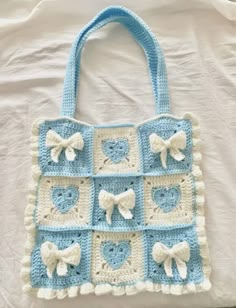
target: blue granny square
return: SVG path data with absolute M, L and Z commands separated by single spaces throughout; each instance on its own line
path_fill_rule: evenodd
M 169 117 L 161 117 L 161 118 L 152 120 L 147 122 L 143 124 L 138 127 L 139 136 L 141 141 L 141 147 L 143 163 L 143 169 L 145 173 L 156 175 L 175 174 L 187 172 L 191 171 L 192 165 L 192 129 L 190 121 L 185 119 L 180 120 Z M 175 134 L 181 131 L 184 131 L 186 135 L 186 145 L 185 149 L 181 151 L 185 156 L 184 160 L 178 161 L 171 157 L 168 149 L 167 154 L 167 161 L 166 159 L 167 168 L 165 169 L 163 168 L 160 157 L 160 153 L 152 153 L 150 146 L 149 136 L 154 133 L 161 137 L 163 140 L 167 140 Z
M 49 121 L 45 121 L 40 125 L 39 138 L 40 138 L 39 145 L 39 161 L 40 167 L 44 175 L 51 176 L 87 176 L 91 174 L 92 170 L 92 153 L 93 131 L 94 130 L 92 126 L 81 124 L 70 120 L 60 119 L 59 120 Z M 84 142 L 84 146 L 82 150 L 74 149 L 75 155 L 76 155 L 73 161 L 67 160 L 65 153 L 65 149 L 62 150 L 59 156 L 58 162 L 55 162 L 52 160 L 51 153 L 52 148 L 46 146 L 46 136 L 49 129 L 55 132 L 62 138 L 66 139 L 79 132 L 82 136 Z
M 191 226 L 177 229 L 169 230 L 146 230 L 147 246 L 147 251 L 148 273 L 148 278 L 152 279 L 154 283 L 163 284 L 184 284 L 193 282 L 197 284 L 202 282 L 204 278 L 202 270 L 202 262 L 200 256 L 199 247 L 195 227 L 194 225 Z M 187 267 L 187 275 L 186 279 L 182 279 L 180 276 L 176 266 L 175 261 L 172 262 L 173 277 L 168 277 L 165 272 L 164 268 L 163 263 L 158 263 L 153 259 L 152 255 L 152 251 L 153 247 L 156 242 L 160 242 L 169 248 L 178 243 L 186 240 L 190 247 L 190 260 L 186 263 Z
M 143 225 L 143 191 L 142 178 L 138 176 L 136 177 L 98 177 L 94 179 L 94 190 L 95 188 L 94 196 L 93 219 L 93 225 L 99 230 L 112 230 L 116 229 L 122 231 L 134 230 L 139 227 Z M 106 211 L 99 206 L 99 194 L 102 189 L 114 195 L 118 195 L 129 190 L 129 189 L 133 189 L 135 196 L 135 205 L 131 212 L 134 218 L 130 219 L 125 219 L 119 211 L 117 204 L 114 205 L 111 221 L 112 222 L 109 226 L 106 219 Z
M 58 232 L 44 231 L 40 230 L 37 235 L 36 240 L 35 246 L 32 253 L 32 259 L 31 282 L 33 287 L 38 288 L 48 288 L 61 289 L 66 288 L 73 285 L 80 285 L 85 283 L 89 281 L 90 271 L 90 255 L 91 235 L 91 231 L 70 231 Z M 80 264 L 76 266 L 68 264 L 67 266 L 68 272 L 66 276 L 58 276 L 55 270 L 52 278 L 47 277 L 46 267 L 42 261 L 40 250 L 42 244 L 47 241 L 56 244 L 59 250 L 65 249 L 77 243 L 81 246 L 81 257 Z

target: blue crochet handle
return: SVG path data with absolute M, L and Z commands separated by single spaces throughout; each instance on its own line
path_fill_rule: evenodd
M 77 87 L 80 70 L 80 58 L 83 47 L 86 40 L 90 34 L 110 22 L 118 22 L 127 28 L 134 38 L 143 49 L 147 58 L 155 100 L 156 109 L 156 113 L 169 113 L 169 100 L 167 76 L 165 62 L 161 49 L 153 34 L 143 20 L 131 11 L 121 6 L 110 6 L 102 11 L 84 27 L 73 43 L 68 62 L 66 72 L 64 83 L 64 88 L 62 105 L 61 116 L 74 117 L 76 108 L 77 98 Z

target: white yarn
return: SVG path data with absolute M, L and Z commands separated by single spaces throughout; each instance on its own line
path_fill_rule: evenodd
M 109 275 L 99 267 L 102 260 L 100 253 L 101 242 L 109 240 L 128 240 L 130 237 L 130 233 L 125 236 L 120 237 L 116 235 L 107 237 L 103 232 L 99 233 L 95 232 L 93 241 L 95 244 L 95 238 L 99 235 L 98 241 L 93 248 L 94 254 L 92 260 L 92 278 L 95 284 L 90 284 L 86 283 L 76 287 L 72 286 L 64 289 L 63 294 L 59 289 L 45 288 L 38 288 L 32 287 L 31 276 L 31 262 L 29 262 L 35 243 L 35 224 L 34 217 L 38 180 L 41 173 L 38 163 L 39 149 L 38 150 L 39 131 L 39 127 L 46 119 L 35 121 L 32 132 L 33 136 L 31 144 L 33 182 L 34 186 L 30 192 L 30 197 L 28 200 L 28 205 L 25 212 L 25 223 L 28 235 L 25 250 L 25 256 L 22 262 L 22 268 L 21 275 L 23 282 L 23 292 L 36 292 L 37 296 L 44 299 L 61 298 L 66 296 L 73 297 L 79 293 L 83 294 L 87 294 L 95 291 L 96 284 L 100 286 L 105 279 L 109 281 L 105 288 L 108 293 L 112 290 L 112 294 L 117 295 L 126 294 L 127 290 L 122 286 L 120 287 L 108 285 L 113 283 L 114 276 Z M 157 292 L 161 291 L 166 294 L 182 294 L 205 291 L 209 290 L 211 286 L 209 279 L 210 272 L 208 247 L 206 241 L 203 205 L 204 207 L 204 198 L 203 191 L 196 190 L 196 206 L 197 214 L 196 225 L 199 242 L 200 254 L 203 261 L 203 266 L 204 280 L 199 283 L 190 282 L 185 285 L 179 284 L 172 286 L 156 284 L 148 280 L 144 281 L 144 273 L 138 270 L 142 269 L 142 264 L 137 256 L 142 254 L 142 241 L 132 243 L 132 247 L 137 253 L 128 259 L 133 263 L 131 267 L 137 269 L 138 273 L 132 274 L 130 270 L 127 266 L 127 261 L 122 267 L 122 271 L 118 268 L 119 275 L 123 284 L 132 280 L 137 281 L 136 288 L 136 293 L 140 292 L 142 285 L 139 285 L 138 281 L 144 282 L 145 286 L 144 290 L 151 292 Z M 199 154 L 199 147 L 193 146 L 193 175 L 196 181 L 202 182 L 202 174 L 198 167 L 200 155 Z M 192 122 L 192 137 L 199 139 L 199 126 L 197 121 L 192 114 L 186 114 L 182 117 Z M 170 115 L 162 115 L 154 118 L 157 119 L 166 116 L 175 119 L 183 119 Z M 83 122 L 71 119 L 72 122 L 83 124 Z M 101 271 L 101 275 L 95 276 L 96 271 Z M 150 121 L 150 119 L 137 125 L 136 127 Z M 130 155 L 137 158 L 137 150 L 134 155 Z M 150 178 L 146 177 L 146 185 Z M 85 194 L 81 190 L 81 196 Z M 166 184 L 161 181 L 161 185 Z M 145 206 L 149 205 L 146 201 Z M 175 180 L 172 184 L 176 184 Z M 132 149 L 135 147 L 132 144 Z M 85 125 L 91 126 L 86 123 Z
M 193 213 L 192 206 L 192 188 L 194 184 L 192 178 L 191 174 L 182 174 L 171 174 L 173 175 L 155 177 L 151 176 L 144 176 L 144 211 L 145 223 L 149 225 L 165 225 L 188 224 L 192 222 Z M 153 198 L 153 189 L 161 187 L 168 187 L 171 186 L 179 186 L 181 193 L 181 198 L 178 203 L 176 207 L 169 212 L 164 212 L 156 203 Z
M 189 244 L 185 241 L 183 242 L 178 243 L 175 245 L 171 247 L 173 248 L 169 248 L 162 243 L 158 242 L 153 246 L 152 255 L 154 260 L 158 263 L 164 263 L 164 268 L 167 276 L 169 277 L 173 277 L 172 264 L 172 260 L 174 259 L 176 263 L 181 279 L 185 279 L 187 275 L 187 267 L 185 262 L 188 262 L 190 258 L 190 249 Z
M 179 161 L 183 160 L 185 157 L 185 155 L 179 151 L 185 149 L 186 145 L 186 133 L 183 131 L 179 131 L 169 138 L 169 139 L 165 140 L 163 139 L 155 133 L 152 133 L 149 137 L 151 151 L 154 153 L 160 153 L 160 156 L 163 168 L 167 168 L 166 162 L 167 158 L 167 151 L 168 149 L 170 154 L 175 160 Z
M 82 150 L 84 146 L 84 141 L 82 137 L 81 133 L 77 132 L 67 139 L 64 139 L 55 132 L 55 131 L 50 130 L 47 132 L 46 139 L 46 146 L 51 148 L 51 157 L 54 162 L 58 163 L 58 160 L 59 156 L 63 149 L 65 149 L 65 153 L 67 161 L 72 161 L 74 160 L 76 155 L 74 149 Z
M 65 276 L 67 273 L 67 264 L 76 265 L 80 264 L 81 253 L 81 249 L 79 244 L 77 243 L 63 250 L 59 250 L 57 246 L 54 243 L 47 241 L 41 245 L 41 255 L 43 263 L 46 265 L 47 269 L 47 275 L 51 278 L 54 271 L 56 268 L 58 276 Z
M 129 172 L 131 173 L 135 173 L 140 171 L 139 161 L 138 146 L 138 142 L 136 136 L 136 127 L 117 127 L 113 128 L 96 128 L 94 135 L 94 147 L 97 151 L 94 151 L 94 174 L 121 173 L 125 173 Z M 104 153 L 102 147 L 102 142 L 105 140 L 115 140 L 120 138 L 125 138 L 129 145 L 129 151 L 127 157 L 119 162 L 114 164 Z
M 135 206 L 135 193 L 133 189 L 130 189 L 120 194 L 116 195 L 115 195 L 104 190 L 101 190 L 98 197 L 99 201 L 99 205 L 102 209 L 106 210 L 106 219 L 108 224 L 111 224 L 111 218 L 114 206 L 115 205 L 117 205 L 120 213 L 125 219 L 132 219 L 133 216 L 130 210 L 134 208 Z
M 90 201 L 91 179 L 84 177 L 77 178 L 67 177 L 59 177 L 55 176 L 51 177 L 47 177 L 45 176 L 40 179 L 38 190 L 38 204 L 35 216 L 36 220 L 39 225 L 46 226 L 56 226 L 54 227 L 67 226 L 88 225 L 89 221 L 89 217 L 91 209 L 88 205 Z M 51 192 L 52 188 L 58 186 L 65 188 L 69 186 L 74 186 L 78 188 L 79 192 L 79 197 L 74 206 L 65 213 L 61 213 L 54 204 L 51 196 Z

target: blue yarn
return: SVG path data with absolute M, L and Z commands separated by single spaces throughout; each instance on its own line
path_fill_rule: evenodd
M 120 268 L 130 255 L 131 251 L 130 243 L 127 241 L 121 241 L 117 244 L 110 241 L 107 241 L 102 243 L 101 248 L 101 252 L 104 258 L 113 269 L 117 269 Z
M 199 249 L 195 227 L 197 226 L 193 225 L 185 228 L 171 230 L 167 231 L 156 231 L 154 230 L 146 231 L 147 247 L 148 272 L 148 276 L 147 278 L 151 279 L 154 283 L 171 284 L 186 284 L 191 282 L 200 283 L 203 281 L 202 263 L 200 256 Z M 153 260 L 152 255 L 152 250 L 153 246 L 156 242 L 160 242 L 169 247 L 170 247 L 182 241 L 187 241 L 190 247 L 190 260 L 186 263 L 188 272 L 186 279 L 182 279 L 179 275 L 175 262 L 172 263 L 173 273 L 173 277 L 167 277 L 164 270 L 163 263 L 158 263 Z
M 80 285 L 89 281 L 90 281 L 90 251 L 91 239 L 92 233 L 88 231 L 69 231 L 59 232 L 39 231 L 37 235 L 36 240 L 35 246 L 31 256 L 31 282 L 33 287 L 37 288 L 44 287 L 42 288 L 62 289 L 68 287 L 72 285 Z M 52 278 L 48 278 L 46 271 L 46 267 L 43 263 L 41 258 L 40 249 L 43 242 L 49 241 L 57 245 L 60 250 L 67 248 L 76 243 L 80 244 L 81 248 L 81 260 L 79 266 L 74 266 L 68 265 L 68 274 L 65 276 L 58 276 L 55 271 Z
M 118 163 L 122 161 L 128 155 L 129 147 L 128 140 L 123 138 L 118 138 L 120 139 L 111 139 L 105 140 L 102 142 L 102 146 L 104 154 L 110 159 L 111 159 L 113 163 Z
M 179 120 L 173 118 L 167 117 L 162 117 L 162 118 L 149 121 L 142 125 L 138 127 L 139 138 L 141 139 L 139 144 L 141 148 L 143 160 L 142 159 L 143 167 L 143 173 L 151 175 L 161 175 L 186 173 L 191 171 L 192 167 L 192 129 L 191 122 L 185 119 Z M 160 157 L 160 153 L 153 153 L 150 148 L 149 136 L 153 133 L 155 133 L 165 140 L 168 139 L 178 131 L 185 131 L 187 138 L 187 143 L 186 148 L 181 152 L 185 155 L 185 159 L 181 161 L 177 161 L 167 154 L 167 169 L 164 169 L 161 163 Z
M 137 171 L 132 174 L 124 174 L 121 176 L 155 175 L 157 176 L 171 174 L 178 174 L 191 171 L 192 167 L 192 133 L 191 122 L 185 119 L 179 120 L 165 116 L 158 119 L 151 120 L 137 127 L 137 136 L 141 159 L 140 163 L 141 167 L 141 172 Z M 91 176 L 96 177 L 97 175 L 93 173 L 93 142 L 95 127 L 77 123 L 69 119 L 58 119 L 60 120 L 45 121 L 40 126 L 39 154 L 39 162 L 42 172 L 46 176 Z M 177 132 L 181 130 L 185 132 L 187 137 L 187 146 L 182 152 L 185 156 L 184 161 L 175 161 L 168 153 L 167 158 L 167 164 L 168 168 L 164 169 L 160 160 L 160 154 L 153 153 L 150 148 L 149 135 L 152 133 L 156 133 L 164 139 L 167 139 Z M 68 161 L 65 156 L 64 149 L 59 157 L 58 164 L 51 160 L 50 149 L 45 144 L 47 133 L 51 128 L 62 137 L 67 138 L 77 132 L 81 133 L 83 137 L 85 146 L 81 152 L 75 149 L 76 157 L 74 161 Z M 120 138 L 113 142 L 119 141 L 113 150 L 108 149 L 110 141 L 104 140 L 102 147 L 105 152 L 113 162 L 119 162 L 127 152 L 130 145 L 122 142 L 123 149 L 119 149 L 122 140 L 125 142 L 125 138 Z
M 181 191 L 178 184 L 178 186 L 162 187 L 158 188 L 154 188 L 152 192 L 152 197 L 155 203 L 162 209 L 164 213 L 167 213 L 171 211 L 176 207 L 179 202 L 181 198 Z
M 38 163 L 43 177 L 56 177 L 60 177 L 63 184 L 63 177 L 67 177 L 67 186 L 55 184 L 49 192 L 52 202 L 59 210 L 63 214 L 70 210 L 81 197 L 88 194 L 89 204 L 79 204 L 78 207 L 89 206 L 89 218 L 84 225 L 43 225 L 37 218 L 39 197 L 37 192 L 36 208 L 34 220 L 36 225 L 36 241 L 31 257 L 31 283 L 34 288 L 41 288 L 62 289 L 94 281 L 91 265 L 91 256 L 98 251 L 103 257 L 103 261 L 112 268 L 114 273 L 123 266 L 128 259 L 133 256 L 139 258 L 144 274 L 141 278 L 125 283 L 118 282 L 114 285 L 134 285 L 141 280 L 149 280 L 155 283 L 171 285 L 176 284 L 199 283 L 203 281 L 202 263 L 196 231 L 196 189 L 194 179 L 192 184 L 192 201 L 191 208 L 193 215 L 192 221 L 187 224 L 175 223 L 155 225 L 146 223 L 145 215 L 145 207 L 153 206 L 144 197 L 144 181 L 145 176 L 157 177 L 191 173 L 193 160 L 192 155 L 192 125 L 190 121 L 185 119 L 176 119 L 166 116 L 151 120 L 137 126 L 132 124 L 98 125 L 93 126 L 80 123 L 67 118 L 41 122 L 39 129 L 39 152 Z M 143 21 L 130 10 L 115 6 L 104 10 L 99 14 L 83 29 L 73 44 L 65 78 L 62 111 L 62 116 L 73 117 L 75 112 L 78 82 L 80 69 L 80 58 L 82 49 L 87 38 L 92 32 L 110 22 L 118 22 L 125 26 L 144 50 L 147 57 L 155 99 L 156 109 L 159 113 L 169 113 L 169 101 L 166 70 L 163 56 L 160 48 L 154 36 Z M 130 155 L 133 145 L 129 143 L 129 136 L 125 132 L 125 128 L 132 127 L 138 144 L 137 159 L 139 167 L 132 173 L 128 170 L 121 169 L 123 173 L 116 172 L 104 174 L 94 172 L 94 153 L 99 149 L 94 147 L 97 129 L 122 127 L 125 136 L 111 138 L 102 140 L 97 146 L 116 168 L 123 161 L 130 163 Z M 47 277 L 46 268 L 42 261 L 40 250 L 41 246 L 45 241 L 49 241 L 57 245 L 59 250 L 67 248 L 76 243 L 81 246 L 81 260 L 79 265 L 75 266 L 68 265 L 68 275 L 59 277 L 55 271 L 52 278 Z M 187 263 L 187 269 L 188 273 L 186 279 L 181 279 L 174 260 L 172 265 L 174 277 L 167 277 L 162 264 L 155 262 L 152 256 L 152 249 L 155 242 L 160 242 L 170 247 L 182 241 L 187 241 L 190 247 L 190 259 Z M 167 169 L 163 168 L 160 158 L 160 153 L 153 153 L 150 148 L 149 136 L 154 132 L 165 140 L 169 138 L 179 131 L 184 131 L 187 139 L 186 147 L 182 152 L 185 156 L 185 160 L 177 161 L 167 154 Z M 105 210 L 100 207 L 98 195 L 102 189 L 114 195 L 118 195 L 132 188 L 135 194 L 135 207 L 129 211 L 133 214 L 132 219 L 125 219 L 118 210 L 117 205 L 114 206 L 110 226 L 107 222 Z M 53 130 L 66 140 L 79 131 L 83 139 L 84 147 L 80 150 L 74 149 L 76 156 L 74 161 L 67 161 L 64 147 L 57 163 L 51 159 L 51 148 L 46 146 L 46 136 L 49 130 Z M 151 194 L 153 200 L 164 213 L 169 213 L 177 206 L 181 199 L 181 190 L 179 185 L 170 184 L 162 187 L 154 187 Z M 131 240 L 116 239 L 115 233 L 121 235 L 127 232 L 132 237 L 133 233 L 137 234 L 141 244 L 141 253 L 137 254 Z M 83 192 L 76 187 L 76 179 L 81 180 L 81 177 L 89 177 L 91 181 Z M 98 231 L 107 236 L 95 253 L 93 249 Z M 98 283 L 108 284 L 105 278 Z M 74 182 L 68 185 L 72 176 Z M 41 184 L 40 180 L 37 189 Z
M 64 119 L 60 119 L 58 120 L 50 121 L 46 121 L 40 125 L 40 129 L 39 136 L 40 134 L 39 147 L 39 163 L 42 171 L 45 176 L 74 176 L 78 175 L 83 176 L 88 176 L 92 173 L 93 163 L 92 155 L 93 147 L 93 137 L 94 127 L 77 123 L 70 120 Z M 68 138 L 77 132 L 80 132 L 83 138 L 84 142 L 84 147 L 82 151 L 77 150 L 75 149 L 76 156 L 74 161 L 69 161 L 66 159 L 64 149 L 59 157 L 59 162 L 55 163 L 51 158 L 51 149 L 48 147 L 46 147 L 46 135 L 49 130 L 52 130 L 59 134 L 63 138 Z
M 104 124 L 94 125 L 94 128 L 116 128 L 121 127 L 119 128 L 124 127 L 134 127 L 134 124 L 132 123 L 115 123 L 113 124 Z
M 156 106 L 156 111 L 159 113 L 169 113 L 169 98 L 166 68 L 164 58 L 160 47 L 155 37 L 143 20 L 131 11 L 123 7 L 117 6 L 112 6 L 105 9 L 92 20 L 88 25 L 83 28 L 73 44 L 70 54 L 66 71 L 66 75 L 64 83 L 64 88 L 63 101 L 61 115 L 66 116 L 73 117 L 75 112 L 76 105 L 77 91 L 80 69 L 80 62 L 81 52 L 85 42 L 89 35 L 98 29 L 111 22 L 117 22 L 123 25 L 132 35 L 144 50 L 148 63 L 152 83 Z
M 58 227 L 47 225 L 38 225 L 38 230 L 47 231 L 58 232 L 62 232 L 70 230 L 71 231 L 85 231 L 85 230 L 89 231 L 118 232 L 130 232 L 135 231 L 140 232 L 138 231 L 154 230 L 158 231 L 167 230 L 171 230 L 185 228 L 190 226 L 194 223 L 177 223 L 173 225 L 163 224 L 165 225 L 149 225 L 142 223 L 141 225 L 135 224 L 133 224 L 132 228 L 130 228 L 128 223 L 127 225 L 123 227 L 117 226 L 116 227 L 103 224 L 99 222 L 95 225 L 89 224 L 91 225 L 82 225 L 68 226 L 70 227 L 63 225 Z M 113 214 L 114 216 L 114 211 L 116 211 L 114 208 Z M 104 216 L 104 222 L 105 220 L 105 214 Z M 118 210 L 116 213 L 118 214 Z
M 61 187 L 59 186 L 55 186 L 57 187 L 52 187 L 51 194 L 51 196 L 53 203 L 58 209 L 61 213 L 65 213 L 69 211 L 76 203 L 79 197 L 79 192 L 77 187 L 73 186 L 69 186 L 66 188 Z
M 112 178 L 106 177 L 104 178 L 97 178 L 94 180 L 95 186 L 94 196 L 93 219 L 93 226 L 99 226 L 103 230 L 112 230 L 129 231 L 134 230 L 135 227 L 139 228 L 140 226 L 144 225 L 143 214 L 143 185 L 140 177 L 120 177 Z M 98 198 L 99 192 L 103 189 L 112 194 L 117 195 L 129 189 L 134 189 L 135 195 L 135 206 L 133 210 L 131 210 L 133 217 L 132 219 L 126 219 L 121 215 L 116 206 L 114 209 L 112 215 L 112 223 L 113 224 L 109 225 L 106 220 L 106 212 L 100 208 Z

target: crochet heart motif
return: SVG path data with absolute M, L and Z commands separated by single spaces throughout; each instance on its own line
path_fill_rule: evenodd
M 129 256 L 131 252 L 130 243 L 127 241 L 122 241 L 116 244 L 116 243 L 109 241 L 108 242 L 104 242 L 102 246 L 102 254 L 104 258 L 110 266 L 114 269 L 116 269 L 120 268 Z
M 58 187 L 52 187 L 51 198 L 52 196 L 53 203 L 61 213 L 65 213 L 69 211 L 75 204 L 77 201 L 79 197 L 79 192 L 77 187 L 73 186 L 69 186 L 66 188 L 61 187 L 57 186 Z
M 172 187 L 167 188 L 169 187 L 154 188 L 153 191 L 152 196 L 155 203 L 162 209 L 164 213 L 168 213 L 169 212 L 175 208 L 179 202 L 181 198 L 181 192 L 179 186 L 174 186 Z
M 113 163 L 118 163 L 124 159 L 128 154 L 129 149 L 129 145 L 127 140 L 122 138 L 118 138 L 120 139 L 111 139 L 103 141 L 102 146 L 103 151 L 105 155 L 109 158 L 110 158 Z

